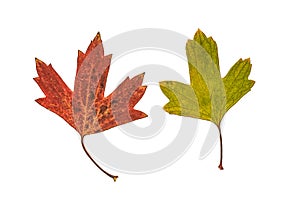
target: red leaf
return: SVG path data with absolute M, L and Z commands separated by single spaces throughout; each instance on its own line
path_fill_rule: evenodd
M 91 43 L 85 53 L 78 51 L 77 66 L 74 88 L 74 92 L 72 92 L 52 67 L 51 64 L 47 65 L 36 58 L 36 67 L 39 76 L 34 79 L 47 97 L 36 100 L 39 104 L 63 118 L 69 124 L 78 131 L 81 136 L 81 140 L 84 150 L 97 167 L 116 180 L 116 177 L 109 174 L 100 168 L 90 156 L 84 146 L 83 139 L 85 135 L 97 133 L 114 127 L 123 124 L 148 116 L 144 113 L 133 108 L 142 97 L 147 87 L 142 85 L 144 74 L 137 75 L 131 79 L 127 77 L 111 94 L 106 97 L 104 95 L 112 55 L 108 55 L 104 56 L 104 50 L 99 32 Z

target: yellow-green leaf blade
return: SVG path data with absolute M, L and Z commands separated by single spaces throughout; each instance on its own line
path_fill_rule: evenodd
M 206 116 L 210 116 L 211 110 L 211 102 L 210 93 L 208 88 L 203 78 L 196 68 L 191 65 L 189 65 L 189 70 L 191 82 L 191 86 L 193 89 L 196 96 L 198 100 L 198 104 L 200 109 L 200 112 L 206 115 Z
M 219 63 L 218 50 L 216 42 L 214 41 L 212 37 L 208 37 L 199 29 L 198 29 L 194 36 L 194 38 L 193 40 L 199 43 L 206 51 L 210 56 L 213 61 L 218 69 L 219 70 L 220 70 Z
M 206 50 L 200 43 L 194 40 L 188 40 L 186 47 L 186 51 L 187 57 L 189 64 L 191 85 L 195 91 L 199 91 L 203 88 L 203 84 L 205 84 L 207 88 L 208 92 L 204 97 L 205 99 L 209 93 L 209 96 L 210 104 L 205 104 L 210 106 L 210 111 L 211 121 L 218 125 L 222 118 L 225 113 L 225 95 L 226 97 L 224 86 L 221 77 L 220 72 L 217 66 L 213 60 L 210 54 Z M 204 98 L 200 94 L 197 99 L 201 99 Z M 198 81 L 202 79 L 197 77 L 201 76 L 203 81 Z
M 180 82 L 174 81 L 162 81 L 164 82 L 160 82 L 160 87 L 162 91 L 169 100 L 169 102 L 164 106 L 164 110 L 169 113 L 178 115 L 183 116 L 197 118 L 202 118 L 207 120 L 211 120 L 210 119 L 209 113 L 201 112 L 199 109 L 199 105 L 197 97 L 192 87 L 191 86 Z
M 183 115 L 211 121 L 212 122 L 219 126 L 222 119 L 226 112 L 235 104 L 247 93 L 250 91 L 254 84 L 254 81 L 248 79 L 251 69 L 250 59 L 240 60 L 235 64 L 224 78 L 221 77 L 219 64 L 217 44 L 212 37 L 207 37 L 203 32 L 198 29 L 194 36 L 194 40 L 188 40 L 186 46 L 186 53 L 189 67 L 190 85 L 182 84 L 170 81 L 161 83 L 161 88 L 164 94 L 169 98 L 170 102 L 165 105 L 164 109 L 171 114 Z M 195 108 L 196 106 L 199 113 L 196 112 Z M 192 101 L 187 100 L 192 97 Z
M 227 111 L 240 100 L 243 96 L 249 92 L 255 83 L 255 81 L 247 79 L 250 74 L 251 70 L 251 64 L 250 59 L 244 59 L 246 60 L 239 59 L 232 67 L 227 74 L 223 79 L 224 84 L 226 92 L 226 111 Z

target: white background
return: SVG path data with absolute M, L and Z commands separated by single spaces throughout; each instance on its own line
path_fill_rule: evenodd
M 299 61 L 300 32 L 299 23 L 300 15 L 297 1 L 235 1 L 231 0 L 223 1 L 190 1 L 186 0 L 179 3 L 172 1 L 111 1 L 48 1 L 9 1 L 0 3 L 0 59 L 1 101 L 0 105 L 1 127 L 0 152 L 0 199 L 174 199 L 299 199 L 300 160 L 299 112 Z M 201 130 L 209 127 L 209 122 L 200 122 L 199 135 L 187 153 L 175 164 L 159 172 L 145 175 L 130 175 L 114 172 L 120 176 L 119 180 L 115 183 L 99 171 L 88 159 L 80 147 L 79 135 L 61 119 L 35 103 L 34 99 L 44 96 L 32 79 L 36 75 L 34 58 L 38 57 L 47 63 L 51 63 L 68 85 L 72 88 L 75 73 L 77 49 L 85 50 L 90 41 L 99 30 L 104 41 L 122 32 L 140 28 L 162 28 L 172 30 L 191 37 L 198 27 L 218 42 L 221 69 L 223 76 L 237 59 L 251 57 L 253 67 L 250 77 L 257 82 L 252 91 L 227 113 L 224 131 L 224 172 L 217 169 L 219 154 L 218 146 L 206 160 L 198 160 L 200 148 L 204 137 Z M 164 131 L 171 133 L 175 131 L 170 127 Z M 161 107 L 167 100 L 162 98 Z

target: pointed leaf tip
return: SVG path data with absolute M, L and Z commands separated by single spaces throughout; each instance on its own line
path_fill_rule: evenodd
M 139 75 L 143 78 L 144 78 L 145 74 L 145 72 L 144 72 Z
M 35 63 L 38 64 L 43 63 L 41 60 L 35 57 Z
M 100 32 L 97 32 L 96 37 L 95 35 L 94 41 L 102 42 Z
M 132 79 L 135 78 L 139 79 L 139 80 L 143 81 L 145 74 L 145 72 L 144 72 L 140 74 L 139 74 L 132 78 Z

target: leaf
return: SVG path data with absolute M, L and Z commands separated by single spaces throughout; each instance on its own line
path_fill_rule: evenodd
M 169 100 L 169 102 L 164 106 L 164 110 L 168 113 L 211 121 L 218 127 L 220 139 L 220 151 L 221 151 L 219 168 L 223 169 L 222 163 L 223 153 L 222 137 L 220 124 L 226 112 L 242 98 L 246 94 L 251 90 L 255 82 L 248 79 L 251 69 L 250 59 L 239 59 L 232 67 L 224 78 L 221 77 L 220 70 L 217 46 L 216 42 L 211 37 L 207 37 L 202 31 L 198 29 L 194 36 L 194 40 L 188 40 L 186 46 L 186 52 L 188 61 L 190 78 L 190 84 L 186 84 L 175 81 L 164 81 L 160 82 L 160 88 Z
M 132 78 L 127 78 L 108 96 L 104 97 L 105 88 L 112 55 L 108 55 L 104 56 L 104 51 L 101 38 L 98 32 L 96 36 L 91 42 L 85 53 L 78 51 L 77 68 L 74 87 L 74 91 L 72 92 L 52 67 L 51 64 L 47 65 L 39 59 L 36 59 L 36 66 L 38 77 L 34 79 L 42 90 L 46 97 L 35 100 L 37 103 L 60 116 L 81 135 L 81 140 L 82 146 L 87 155 L 94 163 L 97 167 L 109 176 L 116 180 L 117 177 L 107 173 L 94 161 L 85 148 L 83 140 L 86 135 L 98 133 L 123 124 L 146 117 L 146 113 L 133 109 L 142 97 L 146 90 L 146 86 L 142 86 L 144 74 L 138 75 Z

